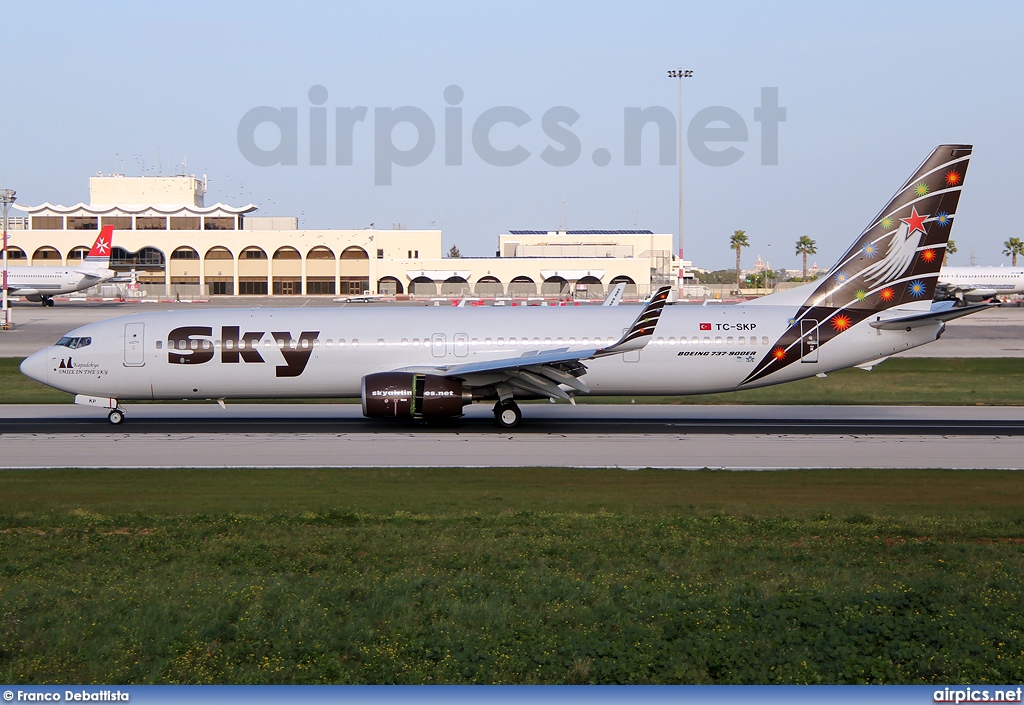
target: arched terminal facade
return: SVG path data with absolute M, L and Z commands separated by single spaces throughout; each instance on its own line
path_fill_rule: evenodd
M 626 283 L 626 298 L 642 297 L 664 283 L 676 283 L 679 261 L 672 254 L 672 235 L 642 230 L 580 230 L 558 231 L 512 230 L 500 236 L 496 257 L 445 258 L 440 229 L 299 229 L 297 217 L 254 216 L 257 206 L 204 205 L 205 182 L 193 176 L 155 177 L 128 177 L 113 175 L 90 178 L 90 204 L 14 206 L 25 215 L 11 218 L 9 266 L 73 264 L 87 253 L 99 227 L 114 225 L 111 268 L 124 272 L 134 271 L 141 290 L 154 297 L 184 293 L 214 296 L 247 295 L 360 295 L 367 293 L 387 296 L 578 299 L 601 299 L 619 281 Z

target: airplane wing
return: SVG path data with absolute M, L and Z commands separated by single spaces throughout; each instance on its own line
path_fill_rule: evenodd
M 563 384 L 577 391 L 588 393 L 590 388 L 579 378 L 587 372 L 583 361 L 624 353 L 645 347 L 653 335 L 672 287 L 664 286 L 654 294 L 625 334 L 612 345 L 601 348 L 588 348 L 572 350 L 567 348 L 545 351 L 531 351 L 518 356 L 478 362 L 430 367 L 419 366 L 403 368 L 397 371 L 432 374 L 463 379 L 468 387 L 487 387 L 507 384 L 533 394 L 573 401 L 571 396 L 558 386 Z
M 936 284 L 936 295 L 951 296 L 955 296 L 958 294 L 964 294 L 973 292 L 979 288 L 973 284 L 963 283 L 946 282 L 939 280 Z
M 109 280 L 112 278 L 105 276 L 105 275 L 95 271 L 84 270 L 74 270 L 76 274 L 80 275 L 87 280 L 95 280 L 96 282 Z

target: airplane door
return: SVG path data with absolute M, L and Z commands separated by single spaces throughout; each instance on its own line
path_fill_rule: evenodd
M 818 321 L 814 320 L 803 319 L 801 322 L 801 362 L 808 363 L 818 363 L 818 348 L 819 344 L 818 327 Z
M 124 366 L 144 366 L 144 323 L 138 322 L 125 324 L 124 345 Z
M 467 334 L 463 333 L 458 333 L 453 336 L 454 355 L 457 357 L 465 357 L 468 355 L 469 345 L 469 339 Z
M 432 335 L 431 342 L 431 349 L 434 357 L 444 357 L 446 354 L 446 335 L 438 333 Z

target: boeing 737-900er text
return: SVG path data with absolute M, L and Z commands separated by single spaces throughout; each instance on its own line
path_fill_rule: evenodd
M 934 150 L 824 277 L 800 287 L 743 304 L 708 306 L 665 305 L 670 289 L 661 287 L 637 315 L 635 307 L 506 307 L 258 309 L 189 310 L 132 315 L 79 327 L 50 347 L 29 356 L 20 368 L 30 378 L 77 395 L 76 402 L 108 409 L 111 424 L 124 420 L 123 400 L 222 400 L 244 398 L 360 397 L 365 416 L 429 419 L 461 416 L 465 404 L 492 401 L 498 425 L 511 429 L 522 419 L 516 399 L 574 399 L 574 395 L 684 395 L 729 391 L 786 382 L 853 366 L 869 367 L 889 356 L 937 339 L 945 321 L 986 307 L 953 308 L 951 301 L 932 305 L 932 296 L 971 153 L 970 145 L 943 145 Z
M 26 297 L 29 301 L 41 302 L 43 306 L 53 306 L 52 296 L 70 293 L 86 289 L 114 278 L 117 273 L 108 268 L 112 244 L 113 226 L 108 225 L 103 227 L 89 252 L 82 262 L 65 266 L 17 266 L 8 268 L 7 283 L 8 294 Z
M 967 302 L 990 300 L 996 297 L 1024 293 L 1024 267 L 943 267 L 940 271 L 937 283 L 937 298 L 947 298 L 955 300 L 959 306 Z

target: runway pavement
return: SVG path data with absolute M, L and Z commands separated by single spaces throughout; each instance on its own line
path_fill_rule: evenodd
M 224 410 L 212 405 L 133 405 L 124 426 L 110 427 L 99 410 L 70 406 L 0 406 L 1 468 L 110 467 L 531 467 L 727 469 L 873 468 L 1024 469 L 1024 409 L 999 407 L 844 407 L 712 406 L 676 407 L 629 405 L 525 406 L 526 422 L 516 431 L 499 431 L 488 422 L 489 410 L 477 407 L 463 421 L 439 426 L 391 424 L 362 419 L 355 405 L 236 405 Z

